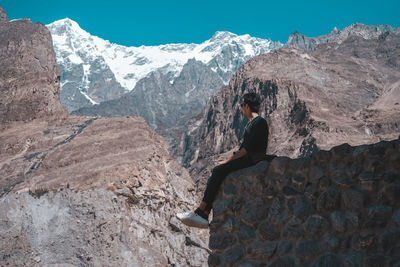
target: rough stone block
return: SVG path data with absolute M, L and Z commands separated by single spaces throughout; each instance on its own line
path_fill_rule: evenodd
M 331 224 L 334 229 L 339 232 L 345 232 L 346 228 L 345 222 L 345 218 L 343 212 L 339 211 L 335 211 L 330 214 L 330 218 Z
M 257 257 L 258 258 L 263 259 L 267 259 L 271 257 L 274 253 L 276 249 L 278 242 L 274 241 L 254 241 L 249 245 L 248 249 L 252 255 Z
M 298 258 L 297 258 L 290 256 L 283 256 L 285 257 L 280 257 L 274 260 L 268 267 L 298 267 L 303 266 Z
M 264 217 L 265 219 L 268 209 L 266 205 L 262 198 L 257 198 L 253 200 L 249 200 L 244 206 L 241 213 L 241 217 L 240 217 L 243 222 L 249 225 L 257 225 Z
M 349 154 L 353 152 L 354 148 L 347 143 L 344 143 L 331 149 L 331 152 L 336 156 L 341 156 Z
M 235 218 L 231 218 L 233 217 L 229 218 L 225 221 L 225 222 L 222 227 L 222 230 L 226 232 L 232 232 L 235 228 L 236 222 Z
M 355 185 L 355 180 L 353 180 L 349 177 L 353 177 L 342 173 L 340 173 L 335 175 L 331 177 L 330 177 L 333 184 L 345 189 L 346 188 L 350 188 L 350 187 Z
M 348 228 L 350 227 L 354 228 L 358 228 L 360 223 L 359 224 L 360 218 L 360 213 L 356 211 L 345 211 L 346 226 L 347 224 Z
M 331 184 L 331 179 L 326 176 L 322 177 L 318 182 L 318 187 L 319 191 L 325 191 Z
M 364 262 L 363 266 L 368 267 L 385 266 L 386 266 L 386 259 L 385 255 L 381 254 L 376 254 L 374 255 L 368 256 L 364 258 Z
M 367 227 L 374 227 L 378 226 L 379 227 L 385 227 L 390 218 L 391 217 L 393 208 L 389 206 L 385 206 L 381 205 L 382 206 L 374 206 L 369 208 L 368 211 L 367 219 L 365 223 L 366 228 Z
M 227 250 L 226 252 L 222 254 L 222 260 L 230 265 L 239 260 L 244 254 L 244 250 L 242 246 L 241 245 L 237 245 L 232 248 Z
M 263 264 L 258 261 L 252 260 L 254 261 L 245 260 L 247 261 L 241 261 L 236 264 L 237 267 L 256 267 L 265 266 L 265 264 Z
M 392 219 L 399 228 L 400 226 L 400 209 L 399 209 L 393 213 Z
M 369 152 L 374 155 L 379 155 L 381 156 L 385 154 L 386 150 L 390 147 L 391 147 L 391 143 L 387 141 L 381 141 L 378 143 L 376 143 L 372 145 Z
M 310 169 L 308 176 L 310 181 L 315 182 L 319 180 L 324 174 L 324 170 L 319 166 L 318 165 L 316 166 L 312 166 Z
M 372 232 L 361 232 L 361 233 L 353 235 L 351 242 L 351 247 L 353 251 L 360 251 L 371 252 L 376 251 L 378 245 L 377 238 L 376 234 Z
M 310 160 L 309 158 L 297 158 L 292 160 L 291 160 L 288 165 L 288 168 L 292 173 L 299 174 L 303 175 L 308 169 L 308 167 Z
M 246 225 L 242 223 L 239 226 L 239 231 L 238 229 L 237 235 L 240 241 L 242 242 L 246 242 L 248 241 L 256 238 L 256 234 L 254 229 L 253 228 Z
M 350 209 L 359 209 L 363 208 L 364 204 L 364 197 L 365 193 L 359 190 L 351 189 L 347 189 L 349 190 L 345 190 L 342 195 L 343 201 L 345 208 Z
M 318 242 L 314 240 L 300 240 L 297 244 L 295 251 L 296 252 L 296 256 L 302 259 L 307 261 L 312 259 L 319 254 L 322 248 Z
M 259 232 L 261 237 L 265 240 L 269 240 L 272 241 L 278 239 L 280 236 L 280 232 L 279 228 L 275 226 L 270 222 L 267 220 L 265 220 L 261 222 L 258 228 L 258 232 Z
M 246 175 L 261 175 L 267 173 L 268 170 L 270 166 L 270 162 L 268 161 L 261 161 L 256 164 L 246 169 Z
M 278 247 L 278 251 L 277 249 L 278 255 L 280 255 L 281 256 L 285 254 L 289 253 L 293 246 L 291 242 L 286 240 L 283 240 L 279 242 Z
M 223 190 L 222 190 L 224 194 L 225 195 L 230 196 L 228 195 L 233 195 L 237 194 L 237 190 L 235 186 L 231 184 L 226 184 L 223 186 Z
M 296 196 L 296 201 L 293 207 L 293 212 L 294 216 L 302 221 L 306 220 L 309 216 L 315 212 L 315 210 L 313 206 L 307 199 L 304 195 L 300 195 Z
M 326 236 L 326 244 L 328 244 L 328 245 L 331 249 L 335 249 L 339 247 L 340 243 L 340 240 L 336 235 L 330 234 Z
M 285 198 L 290 199 L 292 199 L 296 197 L 299 193 L 300 192 L 296 191 L 293 187 L 288 186 L 284 186 L 282 190 L 282 192 Z
M 325 191 L 321 193 L 317 200 L 317 210 L 320 211 L 329 211 L 338 209 L 340 204 L 340 192 L 336 187 L 330 186 L 330 187 L 325 190 Z
M 213 266 L 220 266 L 221 260 L 220 261 L 220 256 L 217 254 L 211 254 L 208 258 L 208 264 L 210 267 Z
M 368 152 L 370 148 L 370 145 L 362 145 L 355 147 L 355 148 L 353 152 L 353 156 L 356 157 L 357 157 Z
M 268 219 L 274 224 L 278 225 L 282 224 L 287 220 L 288 216 L 287 209 L 285 208 L 285 204 L 283 199 L 280 197 L 275 197 L 272 202 L 269 209 L 268 214 Z
M 312 267 L 340 267 L 344 266 L 344 264 L 342 260 L 337 254 L 331 253 L 326 253 L 318 258 L 312 265 Z
M 346 254 L 344 258 L 345 266 L 352 267 L 362 267 L 362 257 L 358 254 L 353 253 L 349 254 Z
M 282 237 L 284 238 L 293 239 L 295 240 L 304 237 L 305 233 L 304 227 L 302 225 L 294 226 L 286 225 L 282 231 Z
M 233 199 L 231 198 L 218 198 L 220 199 L 216 199 L 213 203 L 213 215 L 215 216 L 219 216 L 225 213 L 226 211 L 231 210 L 232 210 L 233 206 Z
M 373 181 L 377 179 L 378 178 L 374 176 L 373 172 L 367 171 L 363 171 L 365 172 L 360 173 L 358 177 L 359 180 L 362 181 Z
M 299 191 L 304 192 L 304 191 L 306 184 L 306 179 L 304 177 L 297 175 L 296 175 L 291 178 L 291 181 L 295 189 Z
M 226 232 L 218 232 L 216 233 L 211 235 L 209 241 L 209 245 L 210 249 L 214 250 L 215 249 L 219 250 L 223 250 L 234 245 L 236 242 L 236 238 L 233 234 Z
M 398 182 L 394 182 L 384 187 L 379 193 L 379 197 L 382 201 L 383 204 L 389 205 L 396 206 L 400 207 L 400 179 Z
M 272 176 L 279 175 L 283 175 L 285 172 L 287 168 L 287 165 L 290 160 L 290 158 L 286 157 L 275 157 L 271 162 L 269 166 L 268 173 L 268 174 Z
M 385 252 L 385 253 L 392 254 L 393 249 L 400 245 L 400 230 L 391 230 L 381 235 L 380 240 L 381 246 Z
M 361 189 L 371 193 L 372 192 L 377 191 L 378 187 L 378 185 L 377 181 L 371 180 L 367 181 L 360 181 L 360 187 Z
M 329 227 L 329 223 L 326 218 L 316 214 L 309 217 L 304 224 L 305 229 L 306 233 L 310 235 L 311 236 L 319 236 L 325 233 Z
M 313 201 L 316 197 L 318 190 L 317 184 L 312 184 L 307 186 L 304 193 L 307 198 L 311 201 Z

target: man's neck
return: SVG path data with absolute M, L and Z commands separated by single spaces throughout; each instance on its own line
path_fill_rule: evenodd
M 256 117 L 258 116 L 258 113 L 253 112 L 248 116 L 247 117 L 249 121 L 251 121 Z

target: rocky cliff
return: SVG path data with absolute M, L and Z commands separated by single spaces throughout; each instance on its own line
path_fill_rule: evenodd
M 352 147 L 347 144 L 335 147 L 328 151 L 320 151 L 307 158 L 299 159 L 290 159 L 286 157 L 277 157 L 270 162 L 264 161 L 252 167 L 234 172 L 226 178 L 214 203 L 213 221 L 211 225 L 209 246 L 213 251 L 208 260 L 210 266 L 356 266 L 399 266 L 400 260 L 400 139 L 392 141 L 382 141 L 375 144 Z
M 187 132 L 182 138 L 178 149 L 174 154 L 188 168 L 195 179 L 204 181 L 209 174 L 206 167 L 212 164 L 221 153 L 231 153 L 240 143 L 246 119 L 241 113 L 240 100 L 245 93 L 252 91 L 258 93 L 262 99 L 260 114 L 268 120 L 270 131 L 268 153 L 291 157 L 303 157 L 321 149 L 327 150 L 336 145 L 346 143 L 357 145 L 396 138 L 400 129 L 400 73 L 399 69 L 400 59 L 400 36 L 391 32 L 386 32 L 375 39 L 367 39 L 352 35 L 341 43 L 332 43 L 320 45 L 314 51 L 303 51 L 295 49 L 281 49 L 255 57 L 243 65 L 233 77 L 228 85 L 210 99 L 202 115 L 195 118 L 189 123 Z
M 42 23 L 33 23 L 28 19 L 20 20 L 9 22 L 8 18 L 3 9 L 0 12 L 0 86 L 0 123 L 18 120 L 29 120 L 50 115 L 65 116 L 67 113 L 60 103 L 59 98 L 60 72 L 58 64 L 56 62 L 51 36 L 49 31 Z
M 36 24 L 27 19 L 9 22 L 4 12 L 0 8 L 0 58 L 0 84 L 1 92 L 0 137 L 0 266 L 38 265 L 109 266 L 158 266 L 177 265 L 204 266 L 208 254 L 207 241 L 208 231 L 193 231 L 182 226 L 175 220 L 175 214 L 194 207 L 198 199 L 192 182 L 186 170 L 170 157 L 168 143 L 151 128 L 141 117 L 106 118 L 69 116 L 61 106 L 59 98 L 59 71 L 48 30 L 40 24 Z

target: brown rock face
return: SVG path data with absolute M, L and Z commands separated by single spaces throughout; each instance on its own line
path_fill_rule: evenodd
M 253 90 L 263 98 L 260 115 L 267 118 L 270 128 L 268 153 L 293 157 L 305 157 L 320 149 L 329 149 L 334 146 L 344 143 L 355 145 L 396 138 L 400 129 L 400 84 L 399 51 L 400 35 L 387 32 L 376 39 L 367 40 L 357 36 L 351 36 L 343 42 L 321 45 L 315 51 L 309 52 L 292 49 L 281 49 L 253 58 L 241 67 L 231 80 L 229 84 L 211 99 L 201 118 L 197 118 L 189 128 L 190 130 L 182 140 L 180 148 L 184 151 L 182 161 L 184 165 L 190 168 L 192 176 L 198 179 L 209 175 L 205 170 L 214 160 L 215 155 L 228 152 L 236 148 L 240 141 L 246 119 L 241 113 L 239 102 L 243 94 Z
M 51 36 L 49 31 L 45 26 L 40 23 L 34 23 L 27 19 L 20 20 L 9 22 L 6 14 L 3 9 L 0 13 L 1 18 L 0 25 L 0 123 L 21 120 L 25 121 L 43 116 L 56 115 L 60 116 L 66 114 L 65 110 L 61 105 L 59 99 L 59 85 L 60 73 L 58 64 L 56 63 Z

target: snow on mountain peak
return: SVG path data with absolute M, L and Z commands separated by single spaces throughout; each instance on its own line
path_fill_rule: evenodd
M 224 39 L 237 37 L 237 35 L 233 33 L 226 31 L 216 31 L 210 40 L 212 41 Z
M 180 43 L 155 46 L 150 46 L 128 47 L 111 43 L 108 41 L 92 35 L 84 30 L 74 21 L 67 18 L 46 25 L 52 34 L 54 46 L 59 64 L 71 65 L 88 64 L 92 61 L 98 59 L 106 64 L 113 73 L 116 79 L 120 85 L 128 90 L 133 89 L 137 81 L 144 77 L 151 72 L 162 68 L 163 72 L 171 72 L 174 76 L 178 76 L 183 66 L 189 59 L 194 58 L 207 64 L 220 54 L 220 53 L 229 46 L 233 47 L 229 50 L 235 50 L 234 56 L 248 58 L 273 49 L 277 45 L 269 40 L 251 37 L 250 35 L 238 35 L 225 31 L 218 31 L 209 39 L 200 44 L 194 44 Z M 219 69 L 223 71 L 231 71 L 229 65 Z

